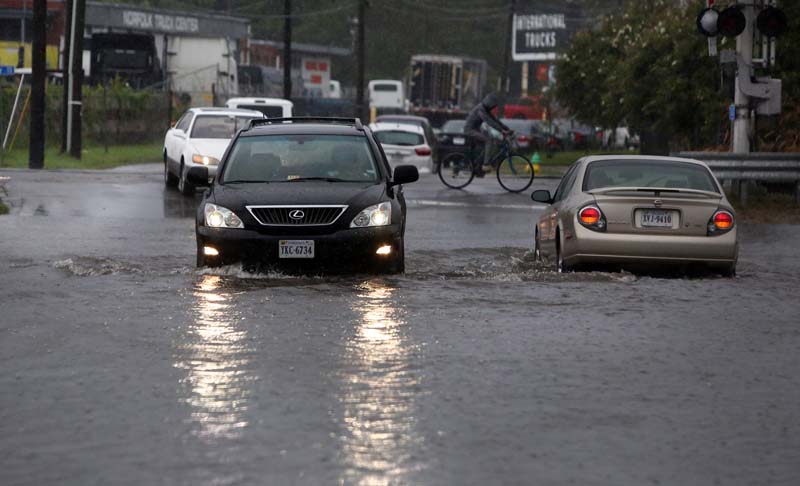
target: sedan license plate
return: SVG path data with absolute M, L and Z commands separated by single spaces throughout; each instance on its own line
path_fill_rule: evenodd
M 279 258 L 314 258 L 315 242 L 312 240 L 279 240 Z
M 660 227 L 673 228 L 673 222 L 674 212 L 667 210 L 649 210 L 642 210 L 641 219 L 641 225 L 644 227 Z
M 453 144 L 456 145 L 464 145 L 465 143 L 465 138 L 463 137 L 454 137 L 453 140 Z

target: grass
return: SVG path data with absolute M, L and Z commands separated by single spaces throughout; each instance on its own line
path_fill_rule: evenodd
M 103 146 L 92 146 L 84 147 L 82 151 L 82 158 L 79 160 L 60 152 L 59 147 L 48 147 L 45 151 L 44 169 L 106 169 L 129 164 L 152 163 L 161 161 L 161 151 L 163 146 L 160 142 L 152 144 L 122 145 L 108 146 L 108 153 Z M 15 149 L 7 153 L 2 154 L 0 161 L 0 167 L 23 168 L 28 168 L 28 149 Z
M 578 150 L 576 151 L 562 151 L 553 153 L 553 157 L 548 157 L 544 151 L 539 152 L 541 166 L 568 166 L 580 158 L 589 155 L 633 155 L 638 154 L 638 151 L 612 150 Z M 526 155 L 532 160 L 534 156 L 533 152 Z
M 8 214 L 9 210 L 9 208 L 4 204 L 0 200 L 0 215 Z

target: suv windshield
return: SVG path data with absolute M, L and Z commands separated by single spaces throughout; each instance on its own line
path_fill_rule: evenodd
M 718 189 L 708 170 L 701 166 L 696 164 L 680 162 L 662 162 L 631 160 L 609 160 L 592 162 L 588 165 L 582 189 L 586 191 L 598 188 L 615 187 L 642 187 L 681 188 L 717 192 Z
M 357 182 L 374 182 L 378 180 L 378 173 L 374 158 L 365 137 L 342 135 L 314 135 L 278 135 L 248 136 L 238 138 L 226 163 L 223 176 L 223 183 L 249 182 L 286 182 L 308 180 L 319 180 Z
M 424 142 L 422 135 L 411 132 L 396 130 L 383 130 L 374 132 L 375 136 L 381 144 L 408 146 L 422 145 Z
M 256 117 L 225 115 L 199 115 L 196 120 L 192 129 L 191 138 L 218 139 L 229 139 L 233 137 L 239 129 L 246 127 L 250 120 Z

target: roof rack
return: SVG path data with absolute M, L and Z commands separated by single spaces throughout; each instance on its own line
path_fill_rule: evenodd
M 280 118 L 256 118 L 251 120 L 247 129 L 251 129 L 257 126 L 284 123 L 288 122 L 295 123 L 315 123 L 322 122 L 351 125 L 354 125 L 356 129 L 363 130 L 364 128 L 360 119 L 358 118 L 330 117 L 282 117 Z

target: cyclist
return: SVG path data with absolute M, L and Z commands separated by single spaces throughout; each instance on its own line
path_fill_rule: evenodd
M 484 147 L 484 162 L 475 174 L 479 177 L 484 177 L 483 165 L 488 165 L 490 158 L 490 152 L 489 147 L 491 143 L 494 143 L 494 139 L 481 130 L 481 126 L 484 122 L 489 128 L 493 128 L 502 133 L 505 138 L 514 132 L 506 126 L 495 117 L 491 112 L 498 104 L 498 97 L 493 93 L 488 93 L 484 99 L 471 110 L 466 120 L 464 130 L 465 135 L 470 136 L 470 141 L 472 153 L 475 153 L 476 143 L 482 143 Z

